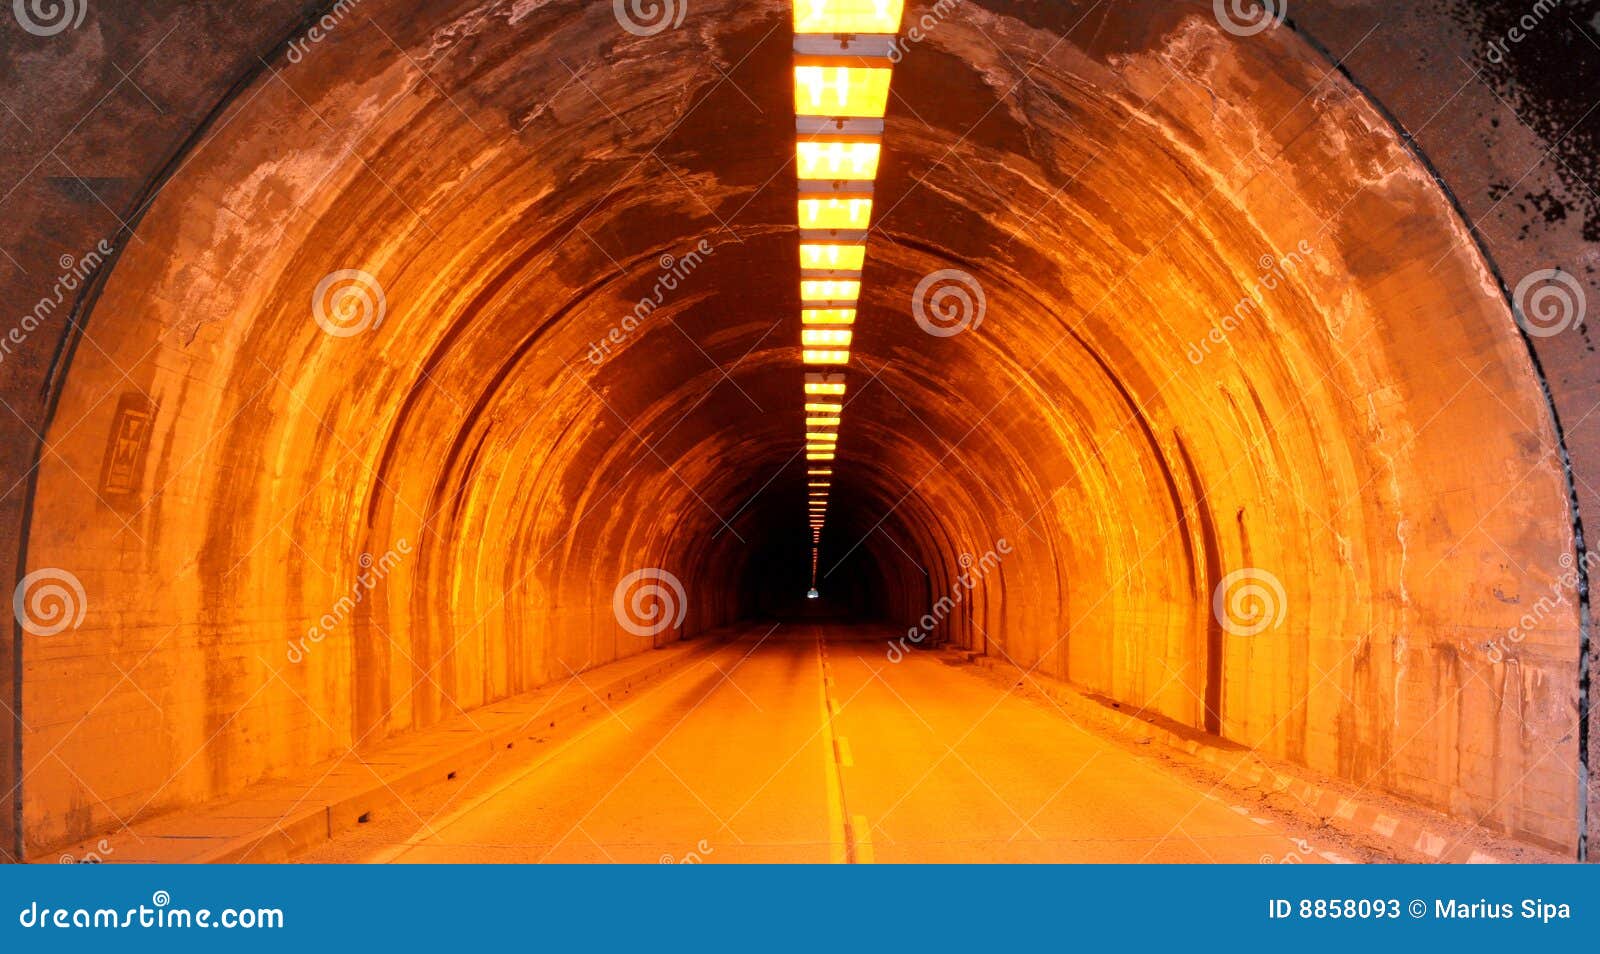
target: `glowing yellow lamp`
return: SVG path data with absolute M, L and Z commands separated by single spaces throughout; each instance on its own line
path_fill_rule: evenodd
M 795 0 L 793 7 L 794 32 L 798 34 L 892 34 L 898 32 L 903 10 L 904 0 Z
M 826 346 L 850 346 L 853 334 L 849 329 L 831 329 L 805 328 L 802 332 L 802 344 L 809 347 Z
M 801 198 L 798 203 L 798 221 L 801 229 L 826 230 L 866 230 L 871 222 L 872 200 L 864 197 L 848 198 L 826 197 L 822 198 Z
M 881 155 L 881 144 L 869 141 L 801 140 L 797 142 L 797 177 L 802 180 L 839 181 L 868 181 L 876 178 Z
M 812 372 L 805 375 L 806 393 L 818 395 L 843 395 L 845 388 L 845 379 L 844 374 L 820 372 Z
M 808 65 L 798 65 L 794 67 L 795 83 L 795 111 L 797 116 L 819 116 L 833 118 L 881 118 L 885 114 L 892 71 L 889 67 Z
M 855 280 L 802 280 L 801 285 L 801 294 L 802 302 L 854 302 L 859 296 L 862 282 Z
M 802 324 L 807 325 L 850 325 L 854 323 L 856 315 L 856 309 L 802 309 Z
M 859 272 L 864 266 L 865 245 L 859 244 L 802 243 L 800 247 L 801 269 L 812 270 L 853 271 Z

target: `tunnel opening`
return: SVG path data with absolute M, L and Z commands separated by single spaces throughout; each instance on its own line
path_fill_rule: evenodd
M 1291 31 L 1234 37 L 1189 3 L 1106 11 L 1092 35 L 1075 32 L 1075 5 L 970 4 L 897 64 L 855 349 L 854 384 L 813 581 L 794 327 L 793 145 L 784 4 L 708 4 L 696 30 L 618 36 L 605 5 L 548 4 L 527 12 L 456 0 L 401 17 L 369 0 L 389 31 L 350 21 L 295 59 L 283 49 L 236 89 L 166 174 L 80 309 L 50 382 L 54 407 L 32 483 L 20 575 L 65 567 L 91 596 L 84 624 L 45 639 L 18 627 L 22 849 L 32 856 L 137 815 L 203 803 L 611 661 L 747 621 L 851 620 L 883 628 L 886 654 L 943 646 L 981 653 L 1327 774 L 1565 849 L 1581 838 L 1581 633 L 1577 609 L 1528 617 L 1528 605 L 1580 572 L 1561 438 L 1496 274 L 1434 178 L 1373 102 Z M 99 708 L 97 699 L 128 670 L 161 687 L 162 719 Z M 954 283 L 969 304 L 956 328 L 927 320 L 927 297 Z M 143 767 L 95 761 L 114 737 Z

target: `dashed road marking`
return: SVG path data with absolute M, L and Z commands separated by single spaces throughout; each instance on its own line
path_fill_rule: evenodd
M 852 819 L 853 853 L 853 861 L 858 864 L 875 864 L 875 857 L 871 839 L 871 828 L 865 815 L 854 815 Z
M 830 863 L 839 864 L 849 863 L 849 834 L 846 825 L 842 786 L 837 762 L 836 741 L 832 727 L 831 710 L 836 712 L 836 705 L 828 695 L 825 675 L 819 682 L 820 714 L 822 724 L 826 795 L 830 846 Z M 817 642 L 819 671 L 826 671 L 824 643 L 820 636 Z

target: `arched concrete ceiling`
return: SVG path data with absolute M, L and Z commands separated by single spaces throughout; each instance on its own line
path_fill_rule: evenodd
M 119 808 L 145 811 L 197 801 L 645 647 L 611 616 L 617 581 L 647 566 L 675 574 L 689 593 L 684 632 L 707 631 L 749 610 L 735 583 L 760 577 L 788 586 L 805 556 L 787 4 L 700 1 L 683 27 L 643 37 L 620 30 L 607 3 L 367 2 L 316 42 L 276 51 L 169 167 L 62 361 L 27 524 L 26 567 L 72 567 L 95 600 L 84 627 L 24 653 L 23 710 L 46 712 L 23 754 L 117 744 L 149 753 L 137 778 L 83 780 L 40 763 L 23 792 L 37 845 L 82 835 Z M 890 618 L 911 623 L 963 574 L 961 555 L 1002 554 L 971 617 L 949 635 L 1146 710 L 1360 782 L 1560 845 L 1575 832 L 1579 626 L 1571 608 L 1523 624 L 1529 602 L 1558 587 L 1574 549 L 1568 491 L 1548 404 L 1498 283 L 1449 200 L 1381 113 L 1291 30 L 1233 36 L 1197 2 L 1110 7 L 1085 36 L 1078 6 L 985 2 L 941 22 L 898 64 L 823 571 L 874 574 L 873 599 Z M 911 313 L 919 282 L 958 269 L 982 287 L 983 321 L 949 337 L 924 333 Z M 1213 590 L 1238 570 L 1270 580 L 1283 617 L 1266 635 L 1240 638 L 1212 613 Z M 122 657 L 137 658 L 176 720 L 92 709 Z M 329 334 L 314 318 L 331 275 L 351 270 L 372 309 L 358 334 Z M 286 655 L 386 552 L 394 567 L 339 619 L 338 638 Z M 88 713 L 87 725 L 51 741 L 49 727 Z M 117 464 L 107 446 L 148 423 Z

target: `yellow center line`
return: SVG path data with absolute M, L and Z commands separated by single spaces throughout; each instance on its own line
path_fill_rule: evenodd
M 843 864 L 850 862 L 849 835 L 846 829 L 844 797 L 836 753 L 836 744 L 825 675 L 819 682 L 819 701 L 822 724 L 826 797 L 827 801 L 830 848 L 830 863 Z M 825 673 L 826 665 L 822 637 L 819 632 L 817 644 L 819 671 Z
M 851 830 L 853 838 L 853 862 L 857 864 L 874 864 L 875 860 L 868 821 L 865 815 L 853 815 Z
M 834 685 L 834 678 L 824 675 L 822 688 L 823 706 L 822 716 L 829 757 L 826 765 L 829 800 L 830 831 L 842 838 L 842 845 L 835 843 L 834 863 L 867 864 L 875 863 L 870 825 L 865 814 L 849 815 L 845 796 L 842 769 L 854 767 L 853 754 L 847 738 L 834 732 L 833 720 L 841 710 L 838 700 L 829 695 L 828 688 Z M 819 660 L 825 659 L 826 652 L 823 637 L 819 634 Z M 829 664 L 822 662 L 822 667 L 825 673 Z

